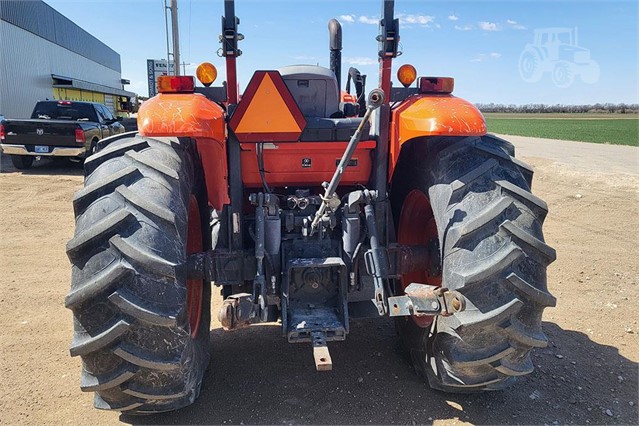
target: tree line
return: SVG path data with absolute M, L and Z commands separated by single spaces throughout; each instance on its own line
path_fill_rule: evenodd
M 609 113 L 632 114 L 639 113 L 639 104 L 611 103 L 602 103 L 579 105 L 564 105 L 560 104 L 550 105 L 542 104 L 512 105 L 489 103 L 487 104 L 479 103 L 475 106 L 482 112 L 487 113 Z

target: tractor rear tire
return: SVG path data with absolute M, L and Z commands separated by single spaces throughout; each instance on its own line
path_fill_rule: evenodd
M 83 362 L 81 390 L 95 392 L 95 408 L 123 411 L 129 414 L 144 414 L 175 410 L 190 404 L 197 398 L 210 356 L 209 330 L 210 324 L 210 282 L 187 279 L 185 264 L 188 253 L 206 250 L 210 244 L 210 233 L 201 231 L 207 229 L 204 198 L 196 155 L 190 141 L 160 140 L 132 136 L 118 139 L 85 160 L 85 187 L 75 194 L 73 201 L 76 221 L 75 236 L 67 243 L 67 254 L 72 264 L 72 286 L 64 305 L 73 311 L 75 333 L 70 351 L 72 356 L 81 356 Z
M 396 322 L 402 345 L 408 352 L 416 370 L 435 389 L 453 392 L 465 392 L 500 389 L 514 382 L 516 377 L 533 371 L 530 355 L 532 348 L 547 346 L 547 339 L 541 329 L 543 308 L 556 305 L 556 299 L 547 291 L 546 268 L 556 258 L 555 251 L 544 242 L 542 224 L 547 213 L 547 204 L 531 193 L 532 169 L 514 158 L 514 148 L 510 142 L 488 135 L 481 137 L 434 137 L 414 141 L 402 151 L 392 186 L 391 201 L 400 236 L 429 227 L 420 227 L 420 218 L 433 217 L 432 238 L 440 243 L 441 276 L 437 277 L 442 286 L 462 293 L 466 299 L 466 310 L 450 317 L 440 316 L 425 322 L 423 317 L 400 317 Z M 407 207 L 408 201 L 421 198 L 426 209 L 419 213 L 414 202 Z M 410 282 L 402 282 L 400 287 L 405 287 Z
M 18 155 L 11 155 L 11 160 L 14 167 L 19 170 L 25 170 L 30 169 L 33 164 L 34 160 L 34 156 Z

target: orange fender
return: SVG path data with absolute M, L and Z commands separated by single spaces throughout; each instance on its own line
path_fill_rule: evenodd
M 144 102 L 138 111 L 138 128 L 141 135 L 150 137 L 171 136 L 176 137 L 207 138 L 226 141 L 226 128 L 223 108 L 200 94 L 190 93 L 192 94 L 160 94 Z
M 392 124 L 390 150 L 389 176 L 392 176 L 393 171 L 400 154 L 402 145 L 408 141 L 418 137 L 431 136 L 481 136 L 487 133 L 485 120 L 481 112 L 472 103 L 448 94 L 444 95 L 438 94 L 421 94 L 410 97 L 392 110 Z
M 140 135 L 148 137 L 186 137 L 195 139 L 198 151 L 201 157 L 205 178 L 209 205 L 217 210 L 221 210 L 224 204 L 230 204 L 228 192 L 228 174 L 226 148 L 227 132 L 224 109 L 201 94 L 160 94 L 143 103 L 138 113 L 138 127 Z

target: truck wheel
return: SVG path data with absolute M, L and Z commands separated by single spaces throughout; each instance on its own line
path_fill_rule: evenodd
M 30 169 L 34 161 L 34 157 L 30 156 L 14 155 L 10 155 L 12 163 L 16 169 L 23 170 Z
M 86 157 L 88 157 L 95 154 L 97 152 L 98 148 L 98 144 L 99 140 L 97 139 L 93 139 L 90 146 L 89 152 L 86 153 Z
M 529 191 L 532 172 L 528 166 L 514 158 L 514 149 L 509 142 L 490 136 L 468 138 L 438 137 L 416 140 L 402 150 L 391 192 L 391 201 L 398 228 L 399 244 L 439 246 L 441 271 L 434 268 L 402 276 L 398 294 L 411 282 L 426 283 L 460 291 L 467 300 L 466 311 L 449 317 L 403 317 L 398 319 L 397 326 L 403 346 L 408 352 L 415 368 L 434 389 L 449 391 L 495 390 L 508 385 L 518 376 L 530 373 L 534 369 L 529 355 L 533 347 L 545 347 L 548 342 L 540 327 L 544 307 L 555 306 L 556 301 L 546 288 L 546 268 L 555 258 L 555 251 L 543 242 L 542 224 L 547 213 L 547 205 Z
M 73 201 L 76 223 L 74 238 L 67 243 L 67 253 L 72 265 L 72 286 L 64 304 L 73 311 L 75 332 L 70 351 L 72 356 L 81 356 L 83 362 L 81 390 L 95 392 L 94 405 L 98 408 L 124 411 L 135 414 L 169 411 L 191 404 L 198 396 L 204 373 L 209 361 L 210 283 L 187 279 L 185 265 L 187 254 L 205 250 L 210 246 L 205 211 L 206 204 L 194 152 L 187 142 L 161 141 L 135 136 L 115 141 L 85 161 L 85 187 L 75 194 Z

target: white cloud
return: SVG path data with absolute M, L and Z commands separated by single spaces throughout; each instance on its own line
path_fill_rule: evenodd
M 399 14 L 395 15 L 400 21 L 403 28 L 410 28 L 411 25 L 419 25 L 423 27 L 429 27 L 433 26 L 438 27 L 434 22 L 436 17 L 428 15 L 404 14 Z M 380 19 L 376 17 L 371 17 L 364 15 L 358 16 L 350 14 L 351 15 L 344 15 L 340 16 L 340 19 L 346 22 L 356 22 L 368 25 L 379 25 Z
M 520 24 L 516 21 L 509 19 L 505 22 L 510 25 L 512 29 L 521 30 L 523 30 L 528 29 L 525 26 Z
M 378 18 L 374 18 L 365 16 L 361 16 L 358 18 L 358 22 L 365 24 L 374 25 L 378 25 L 380 20 Z
M 313 61 L 313 62 L 317 60 L 317 58 L 313 56 L 305 56 L 301 55 L 299 56 L 295 56 L 294 58 L 295 60 L 306 61 Z
M 478 23 L 479 28 L 485 31 L 498 31 L 499 29 L 497 24 L 495 23 L 484 21 L 482 21 Z
M 427 25 L 434 22 L 435 17 L 427 15 L 400 14 L 396 17 L 399 18 L 401 23 L 406 24 L 412 24 Z
M 493 59 L 495 60 L 500 59 L 502 55 L 500 53 L 494 52 L 490 52 L 492 53 L 481 53 L 476 55 L 475 58 L 471 59 L 471 62 L 482 62 Z
M 344 62 L 351 65 L 362 66 L 375 65 L 379 62 L 376 59 L 367 57 L 344 57 Z
M 452 14 L 448 16 L 448 19 L 452 21 L 456 21 L 460 19 L 459 18 L 457 15 L 453 14 Z
M 508 19 L 505 24 L 501 23 L 497 23 L 486 21 L 482 21 L 478 22 L 476 26 L 474 25 L 455 25 L 454 28 L 459 31 L 469 31 L 477 29 L 490 32 L 499 31 L 506 29 L 524 30 L 527 28 L 516 21 Z

